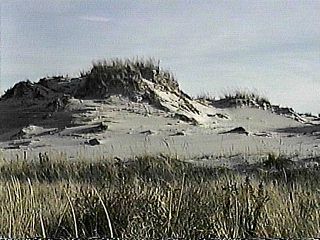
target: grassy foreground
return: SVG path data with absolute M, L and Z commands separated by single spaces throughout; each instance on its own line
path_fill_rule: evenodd
M 320 214 L 319 167 L 307 170 L 268 172 L 255 172 L 245 175 L 225 169 L 196 166 L 166 156 L 137 158 L 127 163 L 103 160 L 92 163 L 83 161 L 70 162 L 60 159 L 55 161 L 44 155 L 33 161 L 2 161 L 0 165 L 0 236 L 17 238 L 36 237 L 58 238 L 63 237 L 99 237 L 139 239 L 144 238 L 186 238 L 190 239 L 216 237 L 222 238 L 277 237 L 320 237 Z

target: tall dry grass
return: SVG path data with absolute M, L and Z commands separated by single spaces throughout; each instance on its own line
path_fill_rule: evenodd
M 42 157 L 33 161 L 2 161 L 0 168 L 0 236 L 17 238 L 36 237 L 104 237 L 140 239 L 145 238 L 187 238 L 191 239 L 215 237 L 224 238 L 250 238 L 254 237 L 267 238 L 284 237 L 288 238 L 319 237 L 320 227 L 320 203 L 319 180 L 315 177 L 320 173 L 318 168 L 301 170 L 294 172 L 259 173 L 254 171 L 245 175 L 228 169 L 197 166 L 169 157 L 144 157 L 125 162 L 106 160 L 91 162 L 80 161 L 72 162 Z

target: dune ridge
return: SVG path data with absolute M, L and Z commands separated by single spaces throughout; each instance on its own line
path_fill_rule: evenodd
M 192 98 L 181 89 L 173 74 L 160 68 L 159 61 L 138 59 L 129 60 L 113 59 L 95 62 L 90 71 L 82 72 L 78 78 L 59 76 L 43 78 L 35 83 L 29 81 L 19 82 L 1 96 L 0 103 L 0 147 L 4 153 L 9 155 L 21 150 L 36 153 L 52 150 L 66 152 L 71 155 L 78 154 L 82 148 L 89 156 L 92 152 L 98 155 L 127 157 L 134 155 L 167 153 L 180 155 L 186 158 L 209 156 L 213 159 L 222 155 L 262 155 L 270 153 L 307 156 L 318 154 L 319 118 L 315 116 L 296 113 L 292 108 L 273 105 L 265 98 L 252 93 L 234 92 L 220 99 L 210 98 Z

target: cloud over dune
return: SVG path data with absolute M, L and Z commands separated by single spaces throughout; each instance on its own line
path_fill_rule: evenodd
M 83 20 L 93 22 L 97 22 L 106 23 L 110 21 L 110 19 L 105 17 L 97 16 L 81 16 L 80 19 Z

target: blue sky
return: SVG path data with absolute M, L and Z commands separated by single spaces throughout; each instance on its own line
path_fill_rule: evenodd
M 93 60 L 118 57 L 153 57 L 161 60 L 161 66 L 174 72 L 183 90 L 192 95 L 210 93 L 218 95 L 236 89 L 254 90 L 268 97 L 272 102 L 293 107 L 299 111 L 320 113 L 320 0 L 282 1 L 247 1 L 243 0 L 225 1 L 128 1 L 116 0 L 112 1 L 22 0 L 1 0 L 1 90 L 7 89 L 16 82 L 28 79 L 35 81 L 44 76 L 56 74 L 76 75 L 83 69 L 88 70 Z

